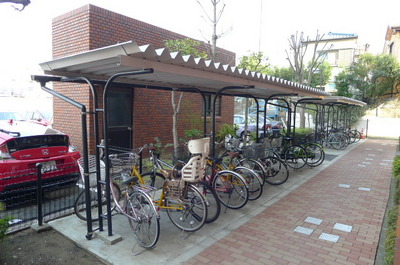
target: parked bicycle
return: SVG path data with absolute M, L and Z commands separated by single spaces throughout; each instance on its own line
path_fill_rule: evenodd
M 221 208 L 221 204 L 215 191 L 211 185 L 206 181 L 205 181 L 200 178 L 199 180 L 193 183 L 200 191 L 205 199 L 208 211 L 207 212 L 207 217 L 205 223 L 210 223 L 216 221 L 220 215 Z M 150 157 L 149 157 L 152 164 L 152 171 L 142 174 L 143 177 L 147 176 L 149 180 L 149 185 L 154 186 L 160 186 L 156 183 L 159 182 L 164 178 L 160 171 L 167 170 L 173 170 L 174 166 L 165 161 L 160 158 L 160 155 L 153 146 L 148 146 Z M 180 161 L 179 165 L 175 165 L 175 168 L 183 168 L 185 162 Z
M 230 134 L 225 137 L 225 149 L 236 151 L 240 154 L 234 159 L 233 163 L 254 170 L 262 178 L 263 184 L 266 182 L 272 185 L 278 185 L 282 184 L 287 181 L 289 176 L 289 172 L 285 163 L 285 162 L 275 156 L 266 156 L 268 153 L 268 148 L 271 148 L 271 144 L 274 148 L 280 146 L 280 143 L 275 141 L 275 140 L 271 143 L 267 146 L 264 144 L 251 144 L 245 147 L 241 147 L 242 143 L 239 139 L 234 138 Z
M 125 186 L 126 180 L 132 178 L 137 179 L 138 186 L 152 187 L 150 191 L 149 195 L 156 209 L 165 209 L 169 218 L 173 224 L 183 231 L 190 232 L 198 231 L 204 224 L 207 217 L 207 207 L 204 198 L 198 189 L 194 185 L 183 179 L 175 178 L 171 172 L 166 172 L 154 174 L 150 172 L 142 175 L 139 170 L 138 163 L 138 155 L 148 146 L 144 146 L 135 152 L 116 153 L 109 156 L 111 168 L 110 171 L 112 178 L 111 184 L 112 196 L 114 203 L 118 210 L 118 190 L 121 185 Z M 190 171 L 198 161 L 200 157 L 193 157 L 185 166 L 182 170 L 189 170 L 191 174 L 199 174 L 196 170 Z M 78 203 L 77 214 L 85 212 L 85 207 L 84 198 L 77 198 Z M 98 207 L 96 199 L 94 201 L 92 209 Z M 199 177 L 192 176 L 194 179 Z M 105 198 L 101 201 L 106 201 Z
M 113 179 L 110 183 L 111 195 L 113 202 L 113 209 L 116 209 L 116 212 L 127 217 L 137 242 L 144 248 L 153 248 L 158 242 L 160 231 L 160 225 L 159 221 L 160 217 L 148 193 L 155 189 L 148 186 L 138 184 L 138 178 L 132 177 L 124 172 L 123 168 L 113 167 Z M 91 187 L 90 194 L 96 195 L 90 201 L 92 217 L 97 215 L 99 206 L 93 182 L 97 182 L 97 175 L 95 170 L 96 166 L 96 161 L 94 156 L 89 156 L 88 160 L 89 164 L 89 179 L 91 182 Z M 78 196 L 74 204 L 74 208 L 75 212 L 79 218 L 86 220 L 86 204 L 85 189 Z M 106 211 L 105 207 L 106 203 L 105 189 L 102 186 L 101 193 L 101 204 L 104 214 Z M 101 176 L 104 180 L 104 163 L 101 163 Z M 78 162 L 82 173 L 83 171 L 83 158 Z M 135 154 L 129 154 L 133 161 L 136 160 Z M 91 220 L 94 221 L 99 219 L 97 217 Z M 117 185 L 117 178 L 119 181 Z

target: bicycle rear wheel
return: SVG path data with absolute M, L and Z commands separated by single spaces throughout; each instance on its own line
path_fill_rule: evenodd
M 181 192 L 184 194 L 178 198 L 165 198 L 166 211 L 171 221 L 175 226 L 184 231 L 189 232 L 193 232 L 199 230 L 204 224 L 207 218 L 207 207 L 206 202 L 204 198 L 200 192 L 194 185 L 190 184 L 186 184 L 185 191 Z
M 314 167 L 319 166 L 324 161 L 325 157 L 325 153 L 321 146 L 317 144 L 313 143 L 309 144 L 308 143 L 305 147 L 307 154 L 307 165 Z
M 294 145 L 287 148 L 284 154 L 285 162 L 288 166 L 294 169 L 299 169 L 305 166 L 307 162 L 307 154 L 305 149 L 300 146 L 296 145 Z
M 248 201 L 249 197 L 248 189 L 245 181 L 242 176 L 237 173 L 233 171 L 228 170 L 224 170 L 217 173 L 213 179 L 212 186 L 217 194 L 218 198 L 223 205 L 231 209 L 238 209 L 244 207 Z
M 206 223 L 211 223 L 217 220 L 220 214 L 221 208 L 221 204 L 219 200 L 217 195 L 214 190 L 207 182 L 208 181 L 200 181 L 196 184 L 198 184 L 198 188 L 199 190 L 202 194 L 205 199 L 207 207 L 207 218 L 205 222 Z
M 133 231 L 133 233 L 139 244 L 140 245 L 145 248 L 153 248 L 157 243 L 159 238 L 160 232 L 160 227 L 159 216 L 150 197 L 146 193 L 138 191 L 134 191 L 130 196 L 127 206 L 127 212 L 129 223 Z
M 289 176 L 289 172 L 286 163 L 280 159 L 276 157 L 272 156 L 271 156 L 266 157 L 261 159 L 262 163 L 265 168 L 265 180 L 268 184 L 273 185 L 280 185 L 286 182 Z
M 255 200 L 259 198 L 262 194 L 263 192 L 263 187 L 261 177 L 254 171 L 248 168 L 240 166 L 240 167 L 233 168 L 235 172 L 238 173 L 245 179 L 248 189 L 249 196 L 249 200 Z

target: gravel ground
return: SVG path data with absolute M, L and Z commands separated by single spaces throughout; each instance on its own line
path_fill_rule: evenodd
M 79 265 L 103 265 L 105 264 L 96 257 L 89 253 L 61 234 L 53 230 L 49 230 L 38 233 L 30 228 L 10 235 L 2 242 L 0 242 L 0 265 L 66 265 L 70 264 Z

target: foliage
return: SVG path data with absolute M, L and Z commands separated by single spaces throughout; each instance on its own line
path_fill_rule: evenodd
M 384 264 L 388 265 L 392 265 L 394 261 L 395 246 L 397 234 L 396 235 L 398 216 L 398 212 L 399 208 L 398 207 L 400 195 L 399 185 L 400 181 L 400 156 L 396 156 L 393 162 L 392 167 L 392 171 L 394 179 L 394 188 L 395 192 L 394 197 L 394 201 L 395 205 L 388 211 L 387 218 L 387 228 L 385 244 L 385 250 L 386 252 L 384 260 Z
M 205 52 L 201 51 L 195 47 L 200 46 L 201 42 L 192 39 L 186 38 L 187 39 L 166 40 L 164 40 L 164 43 L 167 48 L 172 52 L 180 52 L 184 55 L 192 55 L 198 58 L 208 59 L 208 54 Z
M 325 61 L 321 63 L 317 69 L 314 69 L 314 71 L 311 75 L 311 80 L 310 84 L 306 84 L 312 87 L 319 87 L 323 86 L 328 83 L 330 77 L 332 72 L 332 68 L 328 62 Z M 284 67 L 280 68 L 275 66 L 275 67 L 268 69 L 267 73 L 272 76 L 280 78 L 286 80 L 295 82 L 295 74 L 292 68 L 288 67 Z M 308 72 L 311 71 L 311 67 L 310 69 L 311 62 L 308 63 L 309 67 L 304 70 L 308 76 Z
M 268 58 L 264 56 L 263 52 L 253 52 L 249 54 L 251 55 L 241 57 L 240 62 L 237 67 L 241 69 L 243 69 L 247 70 L 264 74 L 267 74 L 270 66 L 268 62 Z
M 217 134 L 216 135 L 216 140 L 217 142 L 221 142 L 224 141 L 226 135 L 231 134 L 229 135 L 235 136 L 236 134 L 236 127 L 237 126 L 228 124 L 224 123 L 226 124 L 222 124 Z
M 345 96 L 353 98 L 366 102 L 373 107 L 380 103 L 386 96 L 400 93 L 396 90 L 396 86 L 400 83 L 400 65 L 396 58 L 390 55 L 374 55 L 366 53 L 367 54 L 362 54 L 357 62 L 355 62 L 336 77 L 335 82 L 339 96 Z
M 6 218 L 0 218 L 0 242 L 3 241 L 6 237 L 6 233 L 9 226 L 9 221 L 12 219 L 8 217 L 4 217 Z M 0 201 L 0 212 L 4 210 L 5 208 L 5 207 Z
M 299 36 L 297 31 L 296 34 L 292 34 L 289 40 L 290 49 L 288 52 L 286 49 L 287 58 L 294 75 L 294 79 L 293 81 L 310 86 L 311 86 L 313 77 L 314 74 L 319 73 L 323 70 L 322 65 L 325 59 L 326 52 L 330 50 L 333 46 L 332 44 L 328 46 L 329 42 L 323 42 L 324 33 L 321 36 L 317 30 L 316 35 L 314 40 L 310 40 L 308 36 L 304 38 L 304 34 L 302 31 Z M 312 58 L 307 64 L 304 57 L 307 53 L 308 46 L 310 43 L 314 43 L 314 48 L 312 52 Z M 325 83 L 317 82 L 321 85 L 325 85 Z M 318 46 L 322 43 L 322 48 Z
M 314 70 L 311 74 L 311 80 L 309 86 L 314 88 L 323 86 L 328 83 L 329 80 L 332 72 L 332 67 L 326 60 L 319 65 L 317 69 Z M 310 64 L 306 71 L 308 72 L 312 70 L 311 69 Z
M 396 156 L 393 162 L 393 175 L 396 179 L 400 178 L 400 156 Z
M 269 75 L 280 78 L 286 80 L 290 81 L 294 81 L 294 74 L 293 70 L 289 67 L 284 67 L 280 68 L 276 66 L 275 66 L 269 70 L 268 73 Z
M 199 138 L 203 136 L 203 132 L 197 129 L 187 129 L 186 131 L 185 129 L 184 135 L 185 133 L 185 138 L 190 139 L 195 139 Z
M 154 145 L 154 146 L 160 154 L 161 155 L 163 155 L 166 149 L 169 147 L 173 146 L 173 144 L 169 143 L 168 143 L 164 145 L 162 144 L 161 140 L 157 137 L 154 138 L 154 139 L 156 143 L 152 145 Z
M 295 131 L 296 134 L 303 135 L 308 135 L 312 133 L 313 131 L 313 129 L 309 128 L 296 128 Z
M 385 250 L 386 252 L 384 260 L 384 264 L 388 265 L 392 265 L 394 260 L 395 247 L 396 239 L 397 218 L 398 210 L 398 206 L 394 206 L 393 208 L 389 210 L 388 215 L 387 222 L 388 226 L 386 234 L 385 246 Z

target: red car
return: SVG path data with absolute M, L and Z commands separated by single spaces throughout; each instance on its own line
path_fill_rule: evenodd
M 7 197 L 15 193 L 23 193 L 31 191 L 36 191 L 37 185 L 37 164 L 42 163 L 42 179 L 43 187 L 60 187 L 75 184 L 79 178 L 80 175 L 77 161 L 80 157 L 80 153 L 71 146 L 68 136 L 48 127 L 23 121 L 13 121 L 11 120 L 4 123 L 0 123 L 0 198 Z

